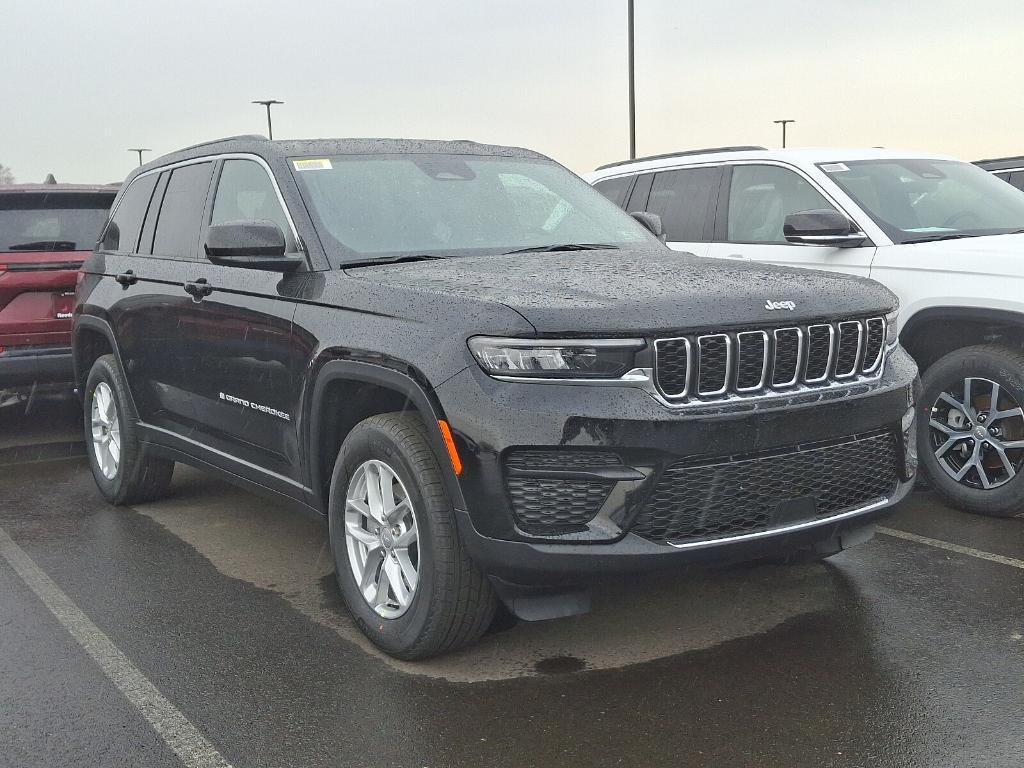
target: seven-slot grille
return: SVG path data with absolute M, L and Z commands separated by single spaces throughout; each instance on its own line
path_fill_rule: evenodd
M 659 391 L 667 398 L 674 401 L 716 397 L 726 395 L 749 396 L 798 386 L 819 387 L 851 381 L 878 373 L 883 361 L 886 332 L 884 318 L 872 318 L 719 333 L 656 340 L 656 380 Z

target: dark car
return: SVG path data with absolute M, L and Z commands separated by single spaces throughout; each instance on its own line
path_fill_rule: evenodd
M 1024 156 L 1017 156 L 975 161 L 976 165 L 992 173 L 1018 189 L 1024 190 Z
M 117 186 L 57 184 L 0 186 L 0 393 L 29 390 L 36 385 L 69 384 L 73 381 L 71 346 L 72 312 L 77 274 L 83 261 L 95 245 L 117 191 Z
M 530 151 L 465 142 L 374 140 L 273 141 L 243 136 L 193 147 L 153 161 L 128 177 L 76 295 L 74 351 L 93 473 L 101 492 L 115 505 L 152 500 L 165 490 L 178 460 L 327 517 L 341 593 L 360 627 L 375 644 L 400 658 L 421 658 L 468 644 L 486 631 L 500 598 L 521 619 L 550 618 L 587 609 L 586 584 L 599 573 L 764 557 L 826 557 L 869 537 L 872 521 L 909 491 L 917 464 L 911 441 L 916 367 L 894 340 L 895 296 L 873 281 L 826 273 L 700 259 L 668 250 L 659 240 L 657 216 L 639 223 L 556 162 Z

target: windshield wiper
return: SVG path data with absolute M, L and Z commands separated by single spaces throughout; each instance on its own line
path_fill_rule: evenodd
M 948 240 L 968 238 L 977 237 L 978 235 L 963 233 L 945 233 L 904 240 L 902 244 L 910 244 Z
M 344 262 L 340 265 L 343 268 L 356 267 L 386 264 L 393 264 L 442 259 L 445 257 L 435 255 L 423 254 L 402 255 Z
M 8 246 L 8 251 L 75 251 L 76 243 L 72 241 L 35 241 L 33 242 L 22 243 Z
M 542 246 L 536 246 L 517 249 L 507 252 L 502 255 L 508 255 L 520 253 L 539 252 L 575 251 L 582 250 L 617 249 L 620 247 L 616 245 L 604 243 L 565 243 Z

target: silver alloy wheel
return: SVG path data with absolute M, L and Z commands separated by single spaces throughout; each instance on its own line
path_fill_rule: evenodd
M 100 382 L 94 390 L 91 408 L 91 421 L 93 448 L 98 467 L 107 480 L 111 480 L 117 475 L 121 453 L 121 443 L 119 417 L 112 390 L 106 382 Z
M 963 381 L 962 387 L 941 392 L 932 407 L 929 422 L 932 449 L 940 466 L 955 481 L 969 487 L 985 490 L 996 488 L 1012 480 L 1024 467 L 1024 408 L 996 382 L 985 378 L 969 377 Z
M 344 520 L 348 561 L 359 591 L 369 606 L 383 618 L 394 619 L 403 615 L 411 604 L 418 585 L 419 548 L 417 522 L 410 495 L 395 471 L 385 462 L 374 459 L 365 462 L 354 472 L 348 484 Z

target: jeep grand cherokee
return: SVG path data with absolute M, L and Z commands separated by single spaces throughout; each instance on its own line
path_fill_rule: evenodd
M 528 150 L 463 142 L 372 140 L 273 141 L 241 136 L 181 150 L 140 168 L 127 179 L 77 294 L 74 349 L 93 475 L 104 497 L 118 505 L 154 499 L 168 487 L 175 461 L 190 463 L 327 517 L 340 591 L 362 631 L 383 650 L 405 659 L 422 658 L 473 642 L 486 629 L 500 600 L 528 620 L 565 615 L 587 608 L 585 585 L 594 574 L 667 565 L 791 555 L 827 556 L 868 537 L 872 520 L 908 492 L 917 462 L 911 444 L 915 366 L 894 340 L 896 300 L 888 290 L 867 279 L 752 264 L 723 264 L 673 252 L 659 242 L 656 216 L 631 217 L 554 161 Z

